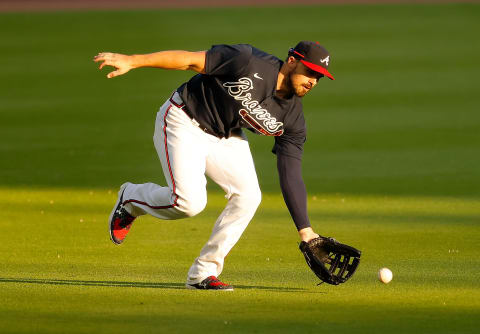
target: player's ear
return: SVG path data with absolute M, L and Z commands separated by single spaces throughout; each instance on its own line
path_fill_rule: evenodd
M 287 67 L 289 71 L 290 72 L 294 72 L 297 67 L 298 60 L 294 57 L 293 56 L 289 56 L 286 61 Z
M 290 64 L 294 65 L 295 63 L 296 65 L 297 59 L 293 56 L 289 56 L 287 59 L 287 63 Z

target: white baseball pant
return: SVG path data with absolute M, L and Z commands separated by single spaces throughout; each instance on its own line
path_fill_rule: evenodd
M 218 138 L 205 132 L 198 127 L 198 123 L 190 118 L 181 108 L 184 104 L 176 91 L 171 99 L 167 100 L 157 114 L 154 138 L 154 142 L 168 186 L 160 186 L 154 183 L 136 184 L 129 183 L 125 190 L 123 199 L 127 210 L 134 216 L 149 214 L 161 219 L 179 219 L 196 215 L 203 210 L 207 203 L 206 182 L 205 173 L 225 191 L 228 202 L 224 210 L 215 223 L 210 237 L 188 272 L 187 284 L 197 284 L 210 275 L 219 276 L 222 271 L 225 257 L 237 242 L 253 216 L 261 200 L 261 194 L 255 169 L 248 142 L 245 137 Z

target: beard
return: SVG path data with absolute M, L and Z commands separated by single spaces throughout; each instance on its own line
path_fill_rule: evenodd
M 302 97 L 306 95 L 310 90 L 305 87 L 301 84 L 294 84 L 292 80 L 292 75 L 296 73 L 293 70 L 292 72 L 288 74 L 287 81 L 287 86 L 291 95 L 295 95 L 298 97 Z
M 298 85 L 300 86 L 294 87 L 295 93 L 296 96 L 301 97 L 305 96 L 309 91 L 310 90 L 308 90 L 304 87 L 302 85 Z

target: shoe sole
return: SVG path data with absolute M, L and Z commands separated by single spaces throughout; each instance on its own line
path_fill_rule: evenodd
M 110 240 L 116 245 L 120 245 L 121 243 L 122 242 L 118 243 L 114 238 L 113 235 L 112 222 L 113 216 L 115 212 L 120 204 L 123 198 L 123 194 L 125 190 L 126 187 L 128 186 L 129 182 L 128 182 L 121 185 L 119 190 L 118 195 L 117 201 L 114 206 L 109 217 L 109 230 Z
M 192 290 L 207 291 L 233 291 L 234 289 L 233 287 L 228 289 L 199 289 L 195 287 L 188 284 L 185 284 L 186 289 Z

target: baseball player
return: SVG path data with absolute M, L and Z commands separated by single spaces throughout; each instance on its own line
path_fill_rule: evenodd
M 301 163 L 303 147 L 306 137 L 306 129 L 301 100 L 324 76 L 334 80 L 328 69 L 330 58 L 328 51 L 318 43 L 303 41 L 289 50 L 285 62 L 248 44 L 228 45 L 215 45 L 207 51 L 192 52 L 184 51 L 166 51 L 140 55 L 126 55 L 102 51 L 93 60 L 101 63 L 99 69 L 109 65 L 116 69 L 106 76 L 111 79 L 138 67 L 154 67 L 164 69 L 191 70 L 198 73 L 187 82 L 178 87 L 157 113 L 153 140 L 168 184 L 164 187 L 153 183 L 138 184 L 124 183 L 120 188 L 118 199 L 109 218 L 111 240 L 116 244 L 122 244 L 137 216 L 148 214 L 161 219 L 179 219 L 196 215 L 203 210 L 207 203 L 206 174 L 225 191 L 228 204 L 216 221 L 209 239 L 188 271 L 186 287 L 190 289 L 233 290 L 231 285 L 221 282 L 217 277 L 221 274 L 226 256 L 237 242 L 253 216 L 262 198 L 248 142 L 241 129 L 247 129 L 261 135 L 275 137 L 272 152 L 276 154 L 281 189 L 286 203 L 302 241 L 307 242 L 319 236 L 311 228 L 307 213 L 307 195 L 301 172 Z

